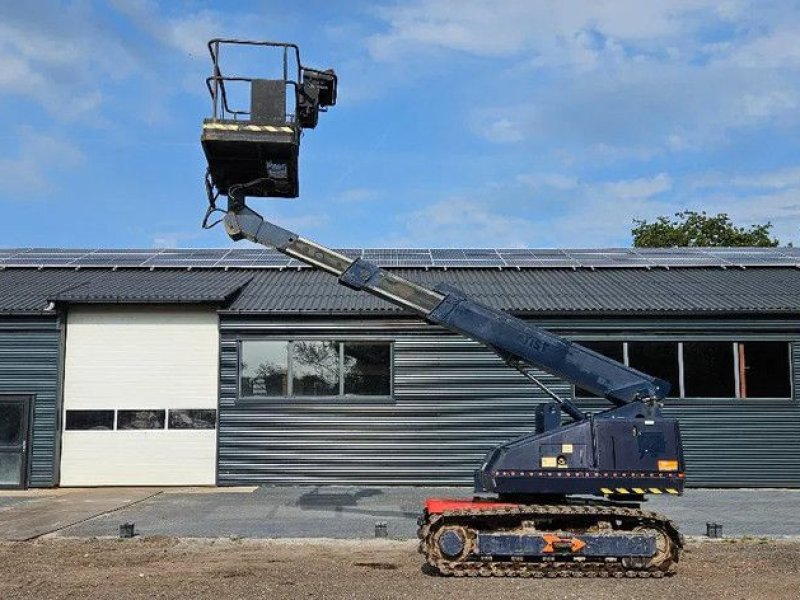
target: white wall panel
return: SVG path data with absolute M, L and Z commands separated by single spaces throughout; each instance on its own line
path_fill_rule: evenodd
M 134 486 L 211 485 L 215 484 L 216 430 L 131 430 L 125 431 L 64 431 L 61 470 L 61 482 L 63 486 Z
M 70 309 L 67 321 L 64 390 L 64 410 L 85 409 L 216 409 L 218 384 L 218 317 L 212 308 L 147 306 L 137 307 L 93 306 Z M 104 485 L 213 485 L 215 481 L 216 457 L 216 430 L 170 430 L 87 431 L 65 431 L 62 438 L 61 486 Z

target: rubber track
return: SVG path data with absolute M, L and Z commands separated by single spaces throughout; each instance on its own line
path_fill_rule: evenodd
M 490 509 L 445 511 L 439 515 L 425 515 L 421 517 L 418 535 L 421 541 L 419 551 L 426 556 L 428 563 L 442 575 L 476 577 L 540 577 L 657 578 L 671 575 L 675 573 L 683 544 L 683 540 L 675 524 L 660 514 L 633 508 L 591 505 L 522 505 Z M 508 517 L 515 524 L 521 520 L 551 517 L 568 520 L 570 516 L 593 518 L 598 521 L 614 519 L 662 531 L 669 537 L 671 544 L 671 555 L 661 565 L 646 567 L 626 567 L 619 561 L 613 562 L 539 561 L 533 562 L 468 560 L 454 561 L 438 556 L 433 539 L 437 530 L 444 525 L 459 525 L 481 530 L 479 522 L 488 518 Z

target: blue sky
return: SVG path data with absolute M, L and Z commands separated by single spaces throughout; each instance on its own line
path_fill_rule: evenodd
M 412 0 L 405 2 L 232 2 L 126 0 L 58 2 L 34 0 L 0 6 L 0 211 L 0 246 L 131 247 L 219 247 L 232 245 L 220 228 L 205 232 L 198 226 L 206 204 L 202 181 L 205 165 L 199 142 L 200 124 L 211 106 L 203 83 L 210 70 L 204 42 L 215 35 L 298 42 L 306 65 L 337 70 L 340 78 L 339 102 L 304 139 L 301 151 L 301 197 L 296 200 L 254 200 L 255 208 L 305 236 L 336 247 L 609 247 L 630 245 L 631 221 L 686 209 L 727 212 L 741 224 L 771 221 L 781 242 L 800 243 L 800 2 L 571 0 L 557 2 Z

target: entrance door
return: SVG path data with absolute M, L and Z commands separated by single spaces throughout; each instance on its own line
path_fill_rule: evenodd
M 0 396 L 0 488 L 24 488 L 26 484 L 28 440 L 28 422 L 29 398 L 20 396 Z

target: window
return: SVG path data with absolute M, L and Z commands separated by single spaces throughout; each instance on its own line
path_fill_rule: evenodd
M 351 395 L 386 396 L 390 395 L 390 348 L 388 344 L 380 343 L 365 343 L 345 342 L 343 346 L 344 394 Z
M 683 342 L 684 379 L 685 397 L 694 398 L 736 398 L 733 355 L 733 342 Z
M 386 342 L 347 342 L 311 340 L 281 341 L 244 340 L 240 346 L 240 393 L 242 397 L 310 397 L 357 396 L 385 397 L 391 395 L 392 363 L 391 343 Z
M 0 446 L 17 446 L 21 444 L 23 440 L 24 406 L 21 402 L 9 402 L 0 404 Z
M 216 429 L 216 410 L 212 409 L 181 409 L 179 410 L 169 410 L 169 429 Z
M 339 394 L 339 344 L 334 342 L 306 341 L 300 341 L 291 343 L 292 371 L 292 394 L 298 396 L 330 396 Z
M 668 381 L 670 385 L 669 397 L 680 397 L 680 386 L 678 352 L 679 347 L 677 342 L 649 341 L 639 341 L 635 342 L 628 342 L 628 365 L 649 375 Z
M 787 399 L 792 397 L 790 354 L 791 348 L 789 342 L 753 341 L 735 343 L 731 341 L 652 341 L 623 342 L 603 341 L 577 342 L 584 346 L 648 374 L 668 381 L 671 385 L 669 398 L 720 398 L 724 399 L 747 398 L 764 398 Z M 582 398 L 596 397 L 588 391 L 575 387 L 575 397 Z
M 114 410 L 66 410 L 65 430 L 113 430 L 114 426 Z
M 165 425 L 165 410 L 117 410 L 117 430 L 148 429 L 164 429 Z
M 789 356 L 789 344 L 785 342 L 757 342 L 750 342 L 738 343 L 739 397 L 744 398 L 789 398 L 791 394 Z
M 272 341 L 248 341 L 241 344 L 241 361 L 240 368 L 241 394 L 247 396 L 284 396 L 288 394 L 288 342 Z
M 583 346 L 619 362 L 624 362 L 624 346 L 622 342 L 612 341 L 579 341 L 578 343 Z M 575 397 L 596 398 L 596 395 L 579 387 L 575 387 Z

